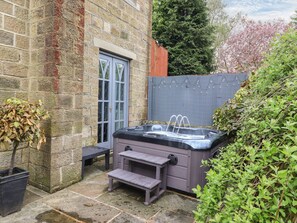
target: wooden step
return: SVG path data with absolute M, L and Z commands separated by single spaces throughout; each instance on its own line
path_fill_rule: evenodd
M 148 189 L 150 190 L 154 188 L 160 184 L 161 182 L 162 181 L 158 180 L 148 177 L 138 174 L 130 172 L 125 170 L 120 169 L 116 169 L 108 173 L 108 177 L 114 178 L 114 179 L 126 184 L 137 187 L 141 189 Z
M 142 163 L 154 164 L 157 165 L 161 166 L 165 164 L 170 161 L 168 158 L 160 157 L 161 156 L 156 156 L 148 154 L 137 152 L 129 150 L 129 151 L 120 152 L 119 155 L 125 157 L 125 158 L 129 158 L 131 160 L 136 160 Z

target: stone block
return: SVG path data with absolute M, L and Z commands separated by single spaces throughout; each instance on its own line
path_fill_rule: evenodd
M 57 137 L 51 137 L 50 141 L 51 147 L 51 153 L 59 153 L 64 152 L 64 136 L 61 136 Z
M 49 3 L 51 4 L 47 4 L 45 7 L 45 17 L 49 17 L 54 15 L 54 3 Z
M 0 44 L 8 45 L 12 46 L 14 43 L 14 34 L 10 32 L 7 32 L 3 30 L 0 30 Z
M 15 6 L 15 17 L 20 19 L 23 20 L 28 20 L 29 14 L 28 9 L 23 8 L 18 6 Z
M 76 162 L 78 163 L 74 163 L 74 164 L 62 167 L 62 187 L 65 187 L 70 185 L 76 182 L 80 181 L 81 177 L 81 162 Z
M 64 93 L 82 93 L 83 91 L 83 83 L 80 81 L 70 81 L 63 79 L 64 80 L 60 80 L 60 91 Z
M 128 40 L 129 35 L 128 32 L 121 31 L 120 35 L 120 39 L 121 38 L 125 40 Z
M 51 153 L 51 167 L 53 168 L 57 168 L 69 165 L 73 164 L 72 163 L 72 150 L 68 151 L 66 151 L 59 153 Z
M 107 22 L 104 22 L 103 26 L 103 30 L 108 33 L 111 33 L 111 24 Z
M 10 3 L 2 0 L 1 2 L 0 0 L 0 12 L 2 12 L 8 14 L 13 15 L 13 4 Z
M 50 172 L 50 191 L 48 192 L 52 193 L 60 189 L 61 189 L 62 177 L 61 173 L 61 168 L 52 169 L 54 168 L 52 168 Z
M 45 39 L 43 35 L 42 36 L 38 36 L 33 38 L 31 38 L 31 45 L 32 49 L 35 49 L 44 48 L 45 44 Z
M 51 0 L 30 0 L 30 6 L 32 9 L 47 5 L 48 4 L 54 2 Z
M 65 78 L 65 76 L 68 80 L 72 80 L 74 75 L 74 68 L 69 66 L 57 66 L 58 71 L 59 75 L 61 78 Z
M 50 169 L 47 167 L 34 165 L 34 164 L 29 163 L 28 168 L 30 174 L 30 178 L 29 180 L 30 184 L 42 189 L 48 191 L 50 186 Z
M 74 100 L 72 95 L 58 95 L 58 102 L 57 106 L 58 108 L 62 108 L 66 109 L 73 108 Z
M 15 44 L 16 44 L 15 46 L 19 48 L 21 48 L 27 50 L 29 49 L 29 38 L 26 36 L 16 35 L 16 40 Z
M 26 90 L 25 92 L 23 91 L 24 92 L 19 91 L 17 92 L 15 92 L 15 97 L 26 100 L 28 99 L 28 93 Z
M 49 151 L 47 152 L 39 150 L 38 150 L 35 148 L 30 148 L 30 155 L 29 162 L 34 165 L 41 166 L 49 167 L 48 166 L 50 165 L 50 161 L 51 159 Z
M 0 167 L 1 169 L 8 168 L 10 166 L 10 162 L 12 153 L 11 149 L 10 151 L 0 152 Z M 16 166 L 22 163 L 22 159 L 21 158 L 22 154 L 22 150 L 17 150 L 15 158 L 15 164 Z
M 51 136 L 54 137 L 66 135 L 68 135 L 72 134 L 72 127 L 73 123 L 61 122 L 57 122 L 59 123 L 52 123 L 51 130 Z
M 72 163 L 77 163 L 81 161 L 82 159 L 82 145 L 81 143 L 80 147 L 72 150 Z
M 102 29 L 103 29 L 103 20 L 96 15 L 92 15 L 91 18 L 91 25 L 92 25 L 97 28 Z
M 0 52 L 1 52 L 0 56 L 0 60 L 7 61 L 9 61 L 16 62 L 20 60 L 20 54 L 18 50 L 16 49 L 3 46 L 0 46 Z
M 7 77 L 3 76 L 5 77 L 0 77 L 0 90 L 1 88 L 4 89 L 13 89 L 15 90 L 20 88 L 20 80 L 15 78 L 9 77 Z
M 22 65 L 23 64 L 12 63 L 4 62 L 3 65 L 3 73 L 6 75 L 18 77 L 27 77 L 28 73 L 28 66 Z
M 54 29 L 54 22 L 51 17 L 47 19 L 40 22 L 38 22 L 37 27 L 37 33 L 38 35 L 43 34 L 45 34 L 53 31 Z
M 25 0 L 10 0 L 10 2 L 11 2 L 18 5 L 23 6 L 25 6 Z
M 63 148 L 64 150 L 77 149 L 81 149 L 82 147 L 82 138 L 80 134 L 75 134 L 77 135 L 73 135 L 65 136 L 64 139 L 64 144 Z
M 41 8 L 32 9 L 30 12 L 30 20 L 31 22 L 38 21 L 44 18 L 44 7 L 39 7 Z
M 43 91 L 52 92 L 54 91 L 53 80 L 52 78 L 48 79 L 42 79 L 38 80 L 38 91 Z
M 79 67 L 83 66 L 83 57 L 81 55 L 71 54 L 67 54 L 66 56 L 66 60 L 69 65 L 75 67 Z
M 74 110 L 66 110 L 65 113 L 65 121 L 75 122 L 76 121 L 81 121 L 82 119 L 82 109 L 76 109 Z
M 63 122 L 65 121 L 64 116 L 65 116 L 65 112 L 64 109 L 53 109 L 51 112 L 51 121 L 56 122 Z
M 19 50 L 20 54 L 20 62 L 25 65 L 28 65 L 30 60 L 30 56 L 28 51 L 26 50 Z
M 80 81 L 82 81 L 84 77 L 84 70 L 80 68 L 75 68 L 74 70 L 74 74 L 75 80 Z
M 4 29 L 20 34 L 26 34 L 26 25 L 25 21 L 20 20 L 16 18 L 8 16 L 4 16 Z
M 20 90 L 24 92 L 28 91 L 29 85 L 29 80 L 26 78 L 21 78 L 20 81 Z
M 75 122 L 72 123 L 72 134 L 80 134 L 82 133 L 82 129 L 83 123 L 81 118 L 81 121 Z
M 83 104 L 83 96 L 81 95 L 75 95 L 74 100 L 74 108 L 77 109 L 82 109 L 84 105 Z
M 73 47 L 73 41 L 72 36 L 67 36 L 65 37 L 60 37 L 58 40 L 59 48 L 63 50 L 71 51 Z

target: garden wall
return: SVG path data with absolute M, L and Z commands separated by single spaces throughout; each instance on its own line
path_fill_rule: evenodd
M 248 78 L 246 72 L 241 74 L 222 74 L 202 75 L 180 76 L 173 76 L 165 78 L 157 77 L 149 77 L 149 100 L 148 120 L 169 121 L 170 116 L 179 114 L 186 115 L 189 119 L 191 124 L 207 126 L 212 125 L 212 117 L 214 110 L 222 105 L 226 101 L 234 96 L 235 92 L 239 89 L 242 82 Z

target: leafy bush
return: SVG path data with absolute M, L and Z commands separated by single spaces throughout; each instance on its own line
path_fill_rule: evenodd
M 199 202 L 195 215 L 196 222 L 287 222 L 297 222 L 297 99 L 297 30 L 290 30 L 273 43 L 271 52 L 267 56 L 263 66 L 255 73 L 251 75 L 249 79 L 230 102 L 215 112 L 214 121 L 219 128 L 227 131 L 235 136 L 235 141 L 224 149 L 218 158 L 208 162 L 207 165 L 211 165 L 212 169 L 206 174 L 208 182 L 202 191 L 199 186 L 195 189 Z
M 41 101 L 38 103 L 34 104 L 27 101 L 15 98 L 8 98 L 3 105 L 0 105 L 0 147 L 9 147 L 12 143 L 13 147 L 13 150 L 11 159 L 11 163 L 9 171 L 9 175 L 11 174 L 14 166 L 15 154 L 18 147 L 21 142 L 27 142 L 30 146 L 37 141 L 37 148 L 39 148 L 42 142 L 45 142 L 45 137 L 43 132 L 40 127 L 40 121 L 49 118 L 48 114 L 42 107 Z

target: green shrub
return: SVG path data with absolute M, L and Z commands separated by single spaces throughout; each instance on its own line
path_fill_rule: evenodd
M 235 141 L 224 149 L 218 158 L 213 160 L 206 164 L 213 166 L 207 175 L 208 182 L 202 191 L 199 186 L 195 189 L 199 202 L 194 218 L 198 222 L 256 222 L 286 222 L 297 222 L 297 99 L 297 30 L 289 30 L 288 32 L 274 41 L 272 48 L 263 65 L 256 73 L 252 74 L 249 79 L 230 102 L 215 112 L 214 122 L 217 127 L 227 131 L 235 136 Z

